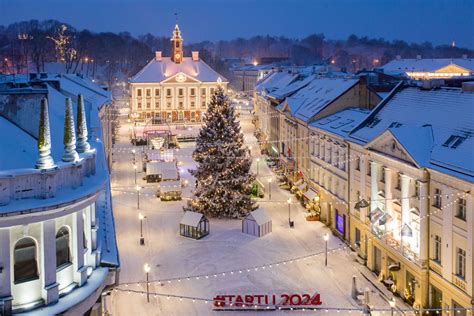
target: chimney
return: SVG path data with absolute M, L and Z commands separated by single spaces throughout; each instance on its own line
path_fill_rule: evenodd
M 462 59 L 468 59 L 468 55 L 466 54 L 462 54 Z
M 396 60 L 401 60 L 401 55 L 396 55 Z
M 422 58 L 421 55 L 417 55 L 416 58 L 418 60 L 420 60 Z
M 199 61 L 199 52 L 197 51 L 193 51 L 192 54 L 192 60 L 195 61 Z
M 155 54 L 155 58 L 157 61 L 161 61 L 162 59 L 162 52 L 160 51 L 156 51 Z

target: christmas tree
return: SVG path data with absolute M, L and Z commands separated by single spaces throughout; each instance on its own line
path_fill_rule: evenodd
M 219 87 L 212 96 L 208 109 L 203 119 L 204 125 L 200 131 L 196 143 L 196 148 L 193 154 L 193 159 L 197 162 L 198 166 L 196 170 L 190 170 L 191 174 L 196 178 L 195 196 L 185 209 L 191 211 L 202 213 L 210 217 L 240 218 L 256 208 L 250 196 L 251 192 L 251 185 L 255 178 L 250 172 L 251 160 L 248 149 L 244 145 L 244 140 L 239 123 L 236 119 L 232 106 L 222 87 Z

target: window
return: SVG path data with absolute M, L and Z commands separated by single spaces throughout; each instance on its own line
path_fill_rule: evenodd
M 434 200 L 435 198 L 433 206 L 437 208 L 441 208 L 442 202 L 442 191 L 440 189 L 436 188 L 434 191 L 435 195 L 434 193 Z
M 191 96 L 195 96 L 195 88 L 191 88 L 190 90 L 190 94 Z
M 184 94 L 184 92 L 182 88 L 179 88 L 178 90 L 178 94 L 179 96 L 183 96 Z
M 206 95 L 206 88 L 202 88 L 201 91 L 201 95 L 204 96 Z
M 418 181 L 415 181 L 415 189 L 414 196 L 418 198 L 420 197 L 419 195 L 420 189 L 420 185 Z
M 441 242 L 442 241 L 440 236 L 436 235 L 434 237 L 434 256 L 433 260 L 441 264 L 441 251 L 442 247 Z
M 459 248 L 457 248 L 456 259 L 456 275 L 459 277 L 464 279 L 466 274 L 466 253 L 463 249 Z
M 138 101 L 137 106 L 138 109 L 142 109 L 142 104 L 143 103 L 139 102 Z
M 370 176 L 371 176 L 371 164 L 372 164 L 370 160 L 369 160 L 367 164 L 367 175 Z
M 69 232 L 69 230 L 65 227 L 61 227 L 58 231 L 56 235 L 56 267 L 59 268 L 70 263 Z
M 359 229 L 357 228 L 355 228 L 355 246 L 356 244 L 357 248 L 360 248 L 361 242 L 361 233 Z
M 146 103 L 146 108 L 149 109 L 151 108 L 151 103 L 152 102 L 148 101 Z
M 398 190 L 402 189 L 401 188 L 401 175 L 399 172 L 397 175 L 397 180 L 396 187 L 394 187 Z
M 456 217 L 462 220 L 466 221 L 466 209 L 467 211 L 466 204 L 466 199 L 459 198 L 457 205 Z
M 195 106 L 195 102 L 193 101 L 191 101 L 190 105 L 193 109 Z
M 171 108 L 171 102 L 167 102 L 167 108 Z
M 146 97 L 151 97 L 151 89 L 146 89 Z
M 142 90 L 141 89 L 137 89 L 137 97 L 142 97 Z
M 160 95 L 160 89 L 155 89 L 155 97 L 159 97 Z
M 203 108 L 207 107 L 206 106 L 206 102 L 204 101 L 202 101 L 201 106 Z
M 172 94 L 171 89 L 167 89 L 166 92 L 167 97 L 171 97 Z
M 211 95 L 214 94 L 214 88 L 210 88 L 210 93 Z
M 360 171 L 360 167 L 361 161 L 360 157 L 357 157 L 355 161 L 355 170 Z
M 15 244 L 14 253 L 14 282 L 19 283 L 29 281 L 38 278 L 37 254 L 36 243 L 32 238 L 26 237 L 21 239 Z
M 179 103 L 179 108 L 183 108 L 183 103 L 181 100 Z
M 158 109 L 160 108 L 160 103 L 161 102 L 157 101 L 155 103 L 155 108 Z

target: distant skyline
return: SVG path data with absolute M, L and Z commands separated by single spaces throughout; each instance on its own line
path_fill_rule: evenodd
M 135 36 L 150 33 L 159 36 L 170 36 L 175 23 L 175 11 L 186 42 L 227 40 L 239 37 L 247 38 L 256 35 L 281 35 L 293 38 L 302 38 L 312 33 L 324 33 L 327 39 L 345 39 L 351 34 L 373 38 L 398 39 L 410 42 L 422 43 L 428 41 L 435 45 L 450 44 L 455 41 L 457 46 L 474 49 L 474 0 L 266 0 L 174 0 L 83 0 L 79 1 L 65 0 L 0 0 L 0 24 L 5 26 L 14 22 L 35 19 L 41 20 L 54 19 L 71 24 L 78 29 L 88 29 L 95 32 L 129 32 Z

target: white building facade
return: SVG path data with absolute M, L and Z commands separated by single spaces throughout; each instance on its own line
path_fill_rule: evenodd
M 130 104 L 132 116 L 140 120 L 145 120 L 154 118 L 164 122 L 200 122 L 215 89 L 220 86 L 227 90 L 228 81 L 199 58 L 199 52 L 192 52 L 192 57 L 184 57 L 183 40 L 178 26 L 176 25 L 172 39 L 172 48 L 171 57 L 163 57 L 161 52 L 156 52 L 155 57 L 139 72 L 130 80 L 131 97 Z
M 0 130 L 7 135 L 16 135 L 9 139 L 3 138 L 0 145 L 3 159 L 0 165 L 0 268 L 0 314 L 7 315 L 24 312 L 72 315 L 101 313 L 101 293 L 118 282 L 119 263 L 113 219 L 108 173 L 99 114 L 100 108 L 109 102 L 108 98 L 88 88 L 81 78 L 72 80 L 65 75 L 27 83 L 29 87 L 22 90 L 7 85 L 0 90 Z M 4 154 L 8 147 L 8 156 Z

